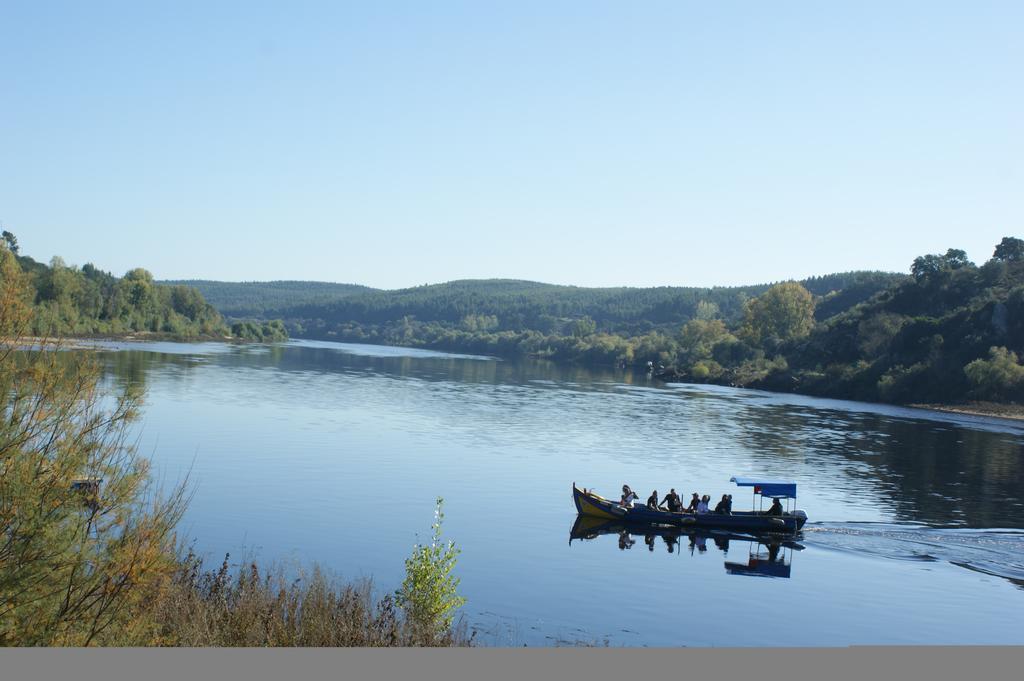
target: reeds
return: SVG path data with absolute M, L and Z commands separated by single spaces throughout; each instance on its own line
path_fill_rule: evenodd
M 189 551 L 170 582 L 154 602 L 149 645 L 182 646 L 304 646 L 308 647 L 339 646 L 385 647 L 392 646 L 471 646 L 473 637 L 462 623 L 456 623 L 441 631 L 427 634 L 409 621 L 389 593 L 377 599 L 369 579 L 346 583 L 328 576 L 317 566 L 293 576 L 278 566 L 264 574 L 254 561 L 231 570 L 227 555 L 218 570 L 205 570 L 201 559 Z

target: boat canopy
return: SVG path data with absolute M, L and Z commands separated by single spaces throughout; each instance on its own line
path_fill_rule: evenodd
M 771 480 L 733 476 L 729 480 L 742 487 L 754 487 L 754 493 L 764 496 L 784 498 L 796 498 L 796 483 L 792 481 Z

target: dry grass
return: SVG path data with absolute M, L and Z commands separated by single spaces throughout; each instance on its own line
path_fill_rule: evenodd
M 255 562 L 231 571 L 227 556 L 217 571 L 204 570 L 202 560 L 189 553 L 172 579 L 154 603 L 151 644 L 170 646 L 284 646 L 329 647 L 444 646 L 472 646 L 472 638 L 461 623 L 436 636 L 426 637 L 409 623 L 390 594 L 375 600 L 370 580 L 346 584 L 326 576 L 317 566 L 297 577 L 290 577 L 279 567 L 263 575 Z

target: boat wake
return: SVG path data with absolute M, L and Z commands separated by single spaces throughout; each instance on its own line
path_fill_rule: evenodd
M 1019 587 L 1024 588 L 1024 529 L 965 529 L 935 528 L 924 526 L 881 523 L 809 523 L 804 527 L 802 541 L 809 546 L 830 550 L 857 553 L 897 560 L 934 562 L 943 561 L 974 571 L 1007 579 Z

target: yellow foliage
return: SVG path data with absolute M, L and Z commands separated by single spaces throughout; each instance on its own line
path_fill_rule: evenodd
M 100 373 L 96 362 L 83 353 L 59 352 L 59 340 L 48 346 L 24 337 L 32 322 L 28 281 L 9 251 L 0 247 L 0 402 L 5 418 L 0 425 L 0 549 L 0 645 L 60 645 L 121 644 L 130 624 L 139 622 L 154 591 L 173 571 L 175 564 L 174 527 L 186 503 L 183 485 L 164 496 L 149 488 L 148 465 L 126 441 L 127 427 L 136 416 L 141 394 L 134 386 L 115 396 L 112 408 L 102 407 L 106 396 L 99 388 Z

